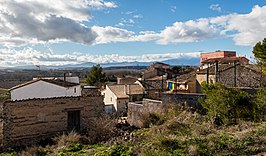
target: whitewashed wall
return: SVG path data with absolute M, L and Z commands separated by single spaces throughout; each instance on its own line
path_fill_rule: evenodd
M 11 99 L 12 101 L 17 100 L 31 99 L 38 98 L 44 98 L 61 97 L 80 96 L 81 96 L 81 89 L 80 85 L 72 87 L 64 87 L 53 84 L 41 80 L 34 83 L 15 89 L 10 91 L 11 95 Z M 75 89 L 73 88 L 76 88 L 76 92 L 74 91 Z

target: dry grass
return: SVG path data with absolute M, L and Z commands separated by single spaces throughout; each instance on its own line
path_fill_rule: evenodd
M 88 128 L 86 133 L 87 133 L 86 137 L 83 137 L 83 138 L 86 143 L 93 144 L 108 140 L 114 136 L 116 135 L 116 131 L 117 119 L 114 117 L 113 117 L 106 115 L 101 115 L 103 116 L 91 120 L 90 123 L 91 126 Z

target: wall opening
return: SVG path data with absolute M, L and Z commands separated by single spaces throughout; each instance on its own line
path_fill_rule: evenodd
M 67 116 L 68 122 L 68 123 L 67 127 L 69 131 L 72 131 L 73 130 L 77 132 L 80 131 L 80 110 L 76 110 L 74 111 L 70 111 L 66 112 L 68 113 L 68 118 Z

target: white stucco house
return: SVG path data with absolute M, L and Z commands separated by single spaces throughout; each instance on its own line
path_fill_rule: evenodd
M 106 85 L 106 88 L 103 92 L 102 90 L 102 94 L 104 97 L 105 111 L 108 112 L 113 112 L 113 111 L 117 112 L 121 112 L 126 111 L 128 102 L 139 101 L 141 101 L 142 100 L 144 95 L 144 91 L 143 87 L 137 84 L 131 84 L 127 85 Z
M 9 90 L 9 91 L 11 95 L 11 100 L 13 101 L 17 100 L 36 99 L 40 98 L 41 99 L 45 98 L 64 97 L 74 97 L 81 96 L 81 87 L 79 83 L 74 83 L 77 82 L 77 78 L 69 78 L 69 80 L 71 81 L 67 81 L 67 78 L 63 79 L 59 78 L 36 78 L 31 81 L 21 84 L 10 89 Z

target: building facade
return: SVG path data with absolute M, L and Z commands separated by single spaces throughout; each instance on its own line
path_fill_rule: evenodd
M 81 88 L 80 84 L 66 81 L 59 79 L 43 79 L 39 78 L 41 79 L 36 79 L 14 87 L 9 90 L 11 95 L 11 100 L 13 101 L 17 100 L 36 99 L 59 97 L 74 97 L 81 96 Z

